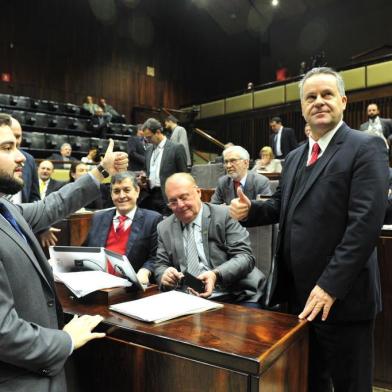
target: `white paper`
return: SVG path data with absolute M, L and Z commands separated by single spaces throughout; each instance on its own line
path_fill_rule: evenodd
M 110 306 L 110 309 L 126 315 L 133 318 L 144 321 L 157 323 L 185 315 L 203 312 L 208 310 L 222 308 L 222 304 L 217 303 L 189 294 L 173 290 L 168 292 L 158 294 L 141 299 L 117 304 Z
M 54 273 L 55 277 L 58 281 L 62 282 L 79 298 L 98 290 L 103 289 L 117 287 L 127 287 L 132 286 L 132 283 L 125 279 L 100 271 L 83 271 L 81 272 L 69 272 L 65 273 L 57 272 Z

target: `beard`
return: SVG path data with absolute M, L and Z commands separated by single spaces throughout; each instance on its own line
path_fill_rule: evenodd
M 373 120 L 379 115 L 377 114 L 372 114 L 368 116 L 370 117 L 369 118 Z
M 13 195 L 17 193 L 23 189 L 23 187 L 24 183 L 22 178 L 19 179 L 12 176 L 2 170 L 0 170 L 0 193 L 6 194 Z

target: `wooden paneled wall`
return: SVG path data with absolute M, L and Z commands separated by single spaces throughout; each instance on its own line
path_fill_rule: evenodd
M 252 158 L 256 158 L 260 149 L 264 146 L 269 144 L 270 129 L 269 126 L 269 119 L 274 116 L 282 117 L 283 125 L 289 127 L 294 128 L 298 142 L 305 139 L 303 131 L 305 123 L 301 113 L 300 102 L 294 103 L 265 109 L 206 119 L 196 121 L 196 126 L 201 129 L 204 130 L 223 143 L 232 142 L 246 148 L 249 152 Z M 366 108 L 369 103 L 374 102 L 378 104 L 381 113 L 381 117 L 392 118 L 392 86 L 383 86 L 381 87 L 355 92 L 348 94 L 348 104 L 344 115 L 344 119 L 347 124 L 353 128 L 359 128 L 359 125 L 367 120 Z M 192 141 L 193 147 L 198 150 L 221 153 L 221 149 L 207 142 L 198 135 L 194 135 Z
M 0 92 L 71 103 L 82 104 L 86 95 L 91 95 L 98 98 L 103 97 L 130 120 L 131 109 L 136 105 L 146 105 L 152 107 L 178 107 L 181 103 L 192 100 L 190 94 L 192 90 L 187 83 L 187 49 L 181 46 L 181 37 L 172 37 L 165 27 L 165 21 L 159 18 L 146 20 L 120 2 L 113 1 L 61 0 L 42 0 L 38 2 L 25 0 L 3 0 L 2 5 L 2 22 L 0 26 L 0 72 L 10 72 L 12 76 L 12 83 L 0 83 Z M 90 5 L 94 4 L 99 7 L 111 3 L 115 5 L 116 14 L 113 20 L 105 24 L 96 18 Z M 146 76 L 146 66 L 155 66 L 155 77 Z M 108 9 L 102 8 L 104 15 L 110 13 Z

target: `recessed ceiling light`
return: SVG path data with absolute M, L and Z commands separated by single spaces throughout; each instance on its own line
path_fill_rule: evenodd
M 279 5 L 279 0 L 272 0 L 271 3 L 271 5 L 275 7 Z

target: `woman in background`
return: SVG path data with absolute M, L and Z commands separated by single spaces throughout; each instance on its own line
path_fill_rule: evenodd
M 261 159 L 257 160 L 256 161 L 252 171 L 259 173 L 259 174 L 264 173 L 281 173 L 282 167 L 280 160 L 275 158 L 271 147 L 267 146 L 264 146 L 259 153 Z

